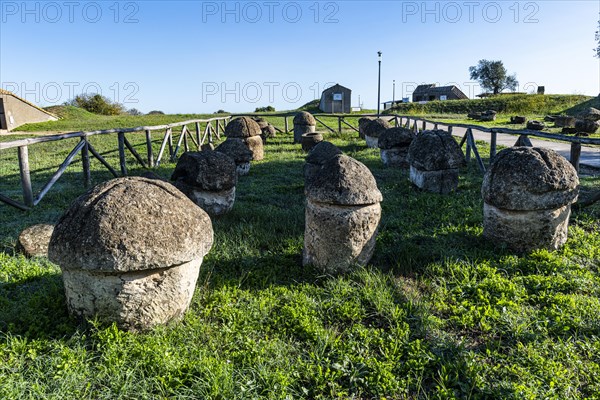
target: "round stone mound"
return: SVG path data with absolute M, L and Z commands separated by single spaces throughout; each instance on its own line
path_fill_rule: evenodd
M 514 147 L 505 149 L 498 153 L 484 177 L 482 188 L 482 195 L 485 202 L 496 207 L 507 210 L 535 210 L 554 209 L 574 202 L 578 195 L 579 178 L 573 166 L 563 157 L 554 151 L 549 149 L 532 147 Z
M 446 131 L 440 130 L 426 130 L 417 136 L 410 145 L 408 155 L 408 160 L 411 166 L 417 169 L 425 171 L 434 171 L 460 168 L 466 163 L 461 149 L 451 134 Z
M 306 162 L 308 163 L 321 165 L 327 160 L 337 155 L 342 154 L 342 151 L 335 145 L 328 141 L 321 141 L 314 146 L 309 152 L 306 157 Z
M 225 128 L 225 136 L 233 138 L 249 138 L 247 137 L 257 136 L 261 134 L 261 129 L 258 123 L 251 118 L 246 116 L 236 118 L 229 122 Z
M 27 257 L 48 257 L 48 247 L 50 239 L 54 229 L 54 225 L 44 224 L 39 224 L 28 227 L 19 234 L 17 242 L 16 250 Z
M 371 121 L 367 123 L 364 129 L 364 135 L 372 137 L 379 137 L 381 133 L 388 129 L 392 127 L 389 122 L 381 118 L 376 119 Z
M 96 317 L 107 323 L 115 322 L 122 329 L 141 331 L 181 318 L 189 306 L 195 287 L 202 260 L 213 244 L 213 231 L 209 216 L 172 185 L 166 182 L 138 177 L 117 178 L 99 185 L 76 200 L 59 220 L 51 237 L 48 254 L 51 261 L 58 264 L 62 271 L 68 308 L 76 317 Z
M 219 145 L 215 150 L 215 151 L 223 153 L 233 158 L 236 164 L 241 164 L 250 162 L 252 160 L 253 154 L 251 150 L 244 144 L 243 140 L 236 138 L 229 138 Z
M 205 151 L 201 152 L 186 152 L 181 156 L 171 177 L 172 181 L 180 181 L 186 184 L 203 190 L 212 191 L 219 191 L 229 189 L 236 185 L 236 165 L 233 159 L 226 154 L 215 151 Z
M 378 144 L 379 148 L 384 149 L 391 149 L 397 147 L 408 147 L 411 143 L 415 137 L 412 131 L 406 128 L 400 127 L 395 127 L 384 130 L 379 137 Z
M 307 125 L 314 126 L 316 125 L 316 121 L 312 114 L 308 112 L 304 111 L 300 111 L 294 116 L 293 120 L 293 124 L 296 125 Z
M 324 162 L 320 172 L 313 180 L 309 181 L 305 189 L 306 197 L 313 202 L 340 205 L 366 205 L 382 202 L 382 196 L 377 187 L 376 181 L 371 172 L 365 165 L 350 157 L 342 154 L 333 157 Z

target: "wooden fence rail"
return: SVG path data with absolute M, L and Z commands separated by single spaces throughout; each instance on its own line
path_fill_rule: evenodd
M 225 125 L 231 116 L 206 119 L 190 120 L 171 124 L 130 128 L 74 132 L 63 134 L 36 137 L 6 142 L 0 142 L 0 150 L 17 149 L 21 185 L 23 194 L 23 201 L 19 202 L 0 192 L 0 201 L 14 207 L 25 211 L 37 205 L 75 160 L 78 154 L 81 154 L 84 185 L 89 186 L 91 181 L 90 162 L 90 155 L 97 159 L 114 177 L 124 176 L 128 174 L 126 162 L 126 150 L 134 157 L 137 162 L 145 168 L 154 168 L 159 166 L 168 145 L 170 159 L 175 160 L 183 144 L 185 151 L 189 150 L 188 138 L 199 151 L 204 143 L 213 143 L 213 137 L 220 138 L 221 122 Z M 32 187 L 29 152 L 29 147 L 42 143 L 52 142 L 75 138 L 81 138 L 41 190 L 35 195 Z M 90 137 L 98 135 L 109 135 L 116 134 L 118 141 L 119 165 L 120 175 L 92 145 L 89 141 Z M 146 145 L 146 160 L 141 156 L 127 138 L 126 133 L 144 132 Z M 164 135 L 159 153 L 155 160 L 152 144 L 152 131 L 163 131 Z M 182 127 L 175 149 L 173 145 L 173 128 Z M 195 125 L 196 139 L 186 125 Z M 201 134 L 202 124 L 207 125 Z

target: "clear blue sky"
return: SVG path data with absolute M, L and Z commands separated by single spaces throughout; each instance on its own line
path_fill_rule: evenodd
M 213 112 L 219 109 L 236 112 L 253 111 L 256 107 L 272 105 L 278 110 L 293 109 L 317 97 L 328 84 L 339 83 L 352 89 L 352 105 L 358 105 L 358 96 L 366 108 L 375 108 L 377 101 L 377 51 L 382 51 L 381 102 L 392 99 L 392 81 L 396 81 L 395 98 L 407 97 L 418 83 L 457 84 L 470 98 L 482 91 L 469 80 L 468 67 L 483 59 L 502 60 L 510 73 L 516 72 L 521 91 L 534 91 L 537 85 L 544 85 L 547 93 L 599 95 L 600 91 L 600 61 L 593 57 L 594 33 L 598 28 L 600 1 L 380 1 L 130 1 L 0 1 L 0 83 L 2 87 L 41 105 L 59 104 L 82 92 L 100 92 L 111 99 L 146 112 L 157 109 L 169 113 Z

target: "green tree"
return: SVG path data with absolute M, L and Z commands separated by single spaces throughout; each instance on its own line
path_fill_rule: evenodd
M 597 47 L 594 49 L 595 55 L 596 57 L 600 58 L 600 19 L 598 22 L 598 29 L 595 33 L 595 39 L 597 43 Z
M 99 94 L 89 93 L 79 95 L 64 104 L 81 108 L 95 114 L 106 115 L 117 115 L 125 113 L 125 108 L 122 104 L 112 101 L 106 97 Z
M 482 88 L 495 94 L 501 93 L 504 89 L 508 89 L 515 91 L 518 85 L 518 82 L 515 74 L 509 76 L 506 69 L 501 61 L 480 60 L 476 66 L 469 67 L 470 77 L 471 79 L 478 80 Z

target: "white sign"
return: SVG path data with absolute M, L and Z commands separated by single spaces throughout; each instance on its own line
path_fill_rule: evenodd
M 333 93 L 333 100 L 336 101 L 342 101 L 343 98 L 343 94 L 341 93 Z
M 440 95 L 440 101 L 444 101 L 447 100 L 447 95 Z

